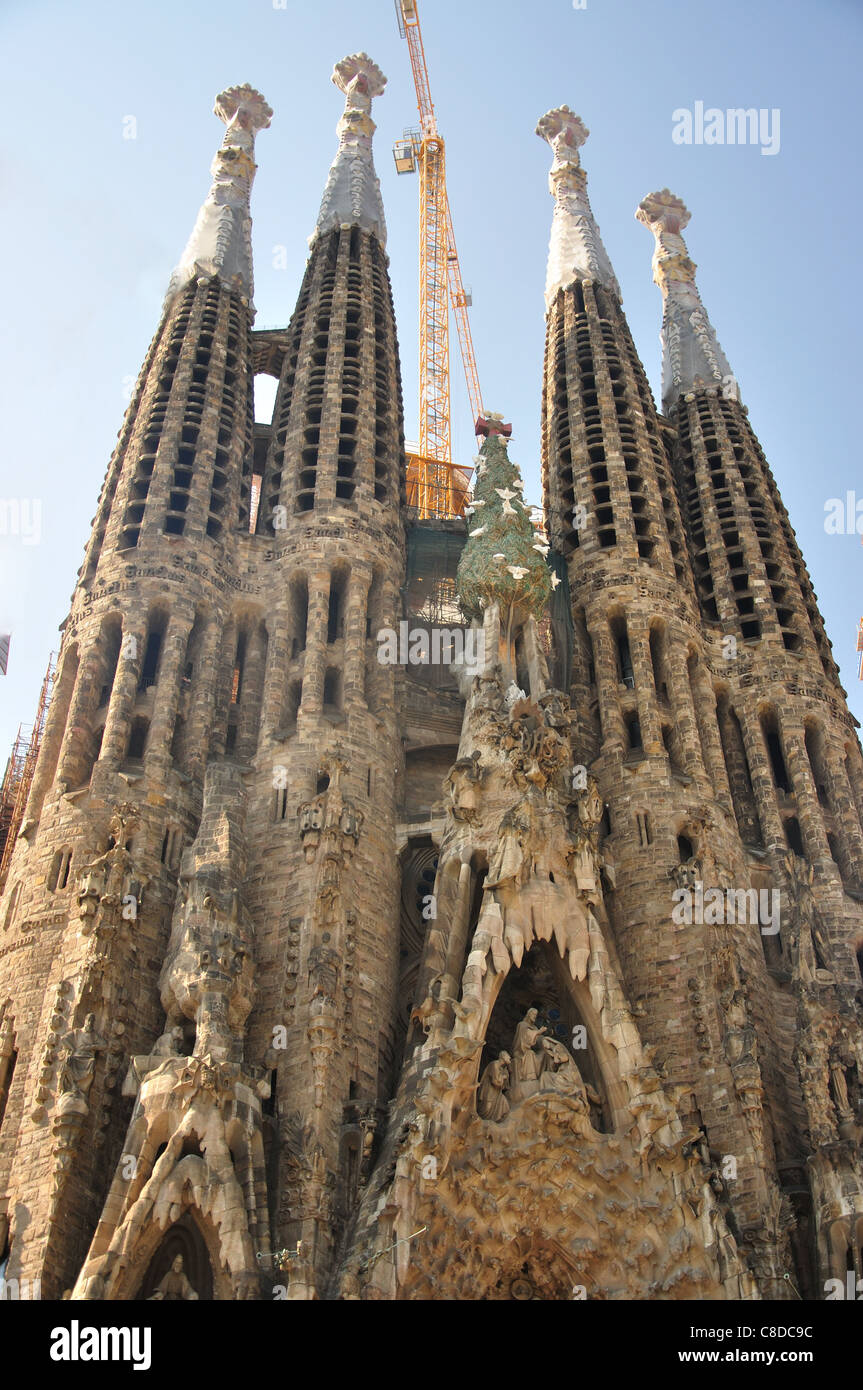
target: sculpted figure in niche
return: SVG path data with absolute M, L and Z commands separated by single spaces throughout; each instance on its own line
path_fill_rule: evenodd
M 846 1120 L 851 1118 L 853 1113 L 850 1101 L 845 1066 L 854 1060 L 850 1057 L 843 1057 L 837 1049 L 831 1049 L 829 1060 L 830 1083 L 837 1114 L 840 1120 Z
M 543 1058 L 541 1050 L 537 1050 L 537 1044 L 546 1033 L 546 1029 L 537 1024 L 537 1008 L 530 1008 L 516 1029 L 513 1046 L 514 1079 L 521 1097 L 534 1093 L 537 1089 L 542 1066 Z
M 678 865 L 669 871 L 669 875 L 675 882 L 678 888 L 694 890 L 699 882 L 703 882 L 703 868 L 700 858 L 692 857 L 684 863 Z
M 183 1256 L 179 1253 L 175 1257 L 169 1270 L 163 1277 L 149 1301 L 198 1301 L 199 1297 L 185 1273 Z
M 479 802 L 477 791 L 482 776 L 480 768 L 480 753 L 476 751 L 468 758 L 461 758 L 454 765 L 449 774 L 448 779 L 452 813 L 455 819 L 469 821 L 475 819 Z
M 340 819 L 340 827 L 343 834 L 351 838 L 357 839 L 361 828 L 363 818 L 361 812 L 356 811 L 351 804 L 345 803 L 342 809 Z
M 509 1084 L 511 1072 L 511 1055 L 503 1050 L 497 1059 L 493 1060 L 485 1069 L 479 1084 L 477 1099 L 477 1109 L 481 1118 L 496 1122 L 502 1121 L 509 1114 L 510 1104 L 504 1093 Z
M 93 1084 L 97 1055 L 107 1050 L 108 1042 L 95 1031 L 95 1015 L 91 1013 L 86 1016 L 83 1030 L 76 1030 L 67 1036 L 64 1058 L 59 1078 L 59 1093 L 74 1095 L 86 1102 L 88 1093 Z
M 565 734 L 568 730 L 570 721 L 567 698 L 562 692 L 555 690 L 547 690 L 538 698 L 538 703 L 543 712 L 546 724 L 551 728 L 556 729 Z
M 546 1037 L 542 1039 L 543 1066 L 540 1078 L 540 1092 L 552 1091 L 571 1098 L 575 1101 L 580 1112 L 589 1115 L 591 1105 L 601 1107 L 600 1097 L 593 1087 L 583 1081 L 577 1065 L 566 1047 L 558 1040 Z
M 497 848 L 490 865 L 486 883 L 488 889 L 497 887 L 509 880 L 521 881 L 523 862 L 521 831 L 517 807 L 513 807 L 504 816 L 500 824 Z

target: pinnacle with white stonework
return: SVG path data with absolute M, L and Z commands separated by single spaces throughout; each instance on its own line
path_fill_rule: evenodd
M 247 84 L 226 89 L 215 98 L 214 112 L 227 126 L 224 138 L 211 167 L 213 181 L 181 260 L 171 279 L 167 296 L 169 300 L 190 281 L 199 276 L 219 278 L 226 287 L 251 303 L 253 291 L 250 196 L 255 173 L 254 144 L 257 131 L 269 127 L 273 112 L 259 92 Z
M 346 57 L 336 65 L 331 81 L 345 94 L 345 109 L 337 127 L 339 146 L 328 177 L 312 242 L 321 234 L 347 226 L 356 226 L 375 235 L 382 246 L 386 245 L 386 226 L 380 188 L 373 161 L 372 140 L 376 125 L 371 116 L 372 100 L 383 93 L 387 80 L 377 65 L 364 52 Z
M 582 121 L 568 106 L 564 105 L 545 114 L 538 123 L 536 133 L 548 142 L 555 155 L 549 178 L 549 189 L 555 199 L 555 204 L 549 252 L 546 292 L 547 311 L 559 290 L 568 288 L 577 280 L 595 281 L 608 289 L 620 300 L 621 292 L 592 211 L 587 191 L 587 177 L 581 165 L 578 150 L 590 134 Z
M 647 195 L 638 206 L 635 217 L 653 232 L 656 242 L 652 264 L 654 280 L 663 293 L 664 309 L 661 336 L 663 359 L 662 386 L 663 409 L 668 412 L 682 395 L 700 387 L 721 385 L 725 394 L 737 398 L 736 382 L 702 303 L 695 281 L 696 266 L 691 260 L 681 233 L 690 220 L 690 214 L 681 199 L 666 189 Z

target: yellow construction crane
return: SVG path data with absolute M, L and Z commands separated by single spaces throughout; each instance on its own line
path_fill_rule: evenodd
M 420 130 L 408 130 L 393 149 L 398 174 L 420 173 L 420 399 L 418 452 L 408 454 L 408 504 L 417 507 L 421 518 L 462 516 L 473 468 L 453 466 L 451 442 L 449 308 L 451 303 L 458 333 L 474 424 L 484 414 L 468 315 L 471 300 L 464 287 L 456 247 L 446 185 L 445 141 L 437 130 L 416 0 L 395 0 L 401 36 L 407 39 L 420 117 Z

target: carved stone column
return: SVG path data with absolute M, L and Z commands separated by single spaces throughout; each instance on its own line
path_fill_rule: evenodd
M 328 570 L 312 570 L 309 574 L 309 607 L 304 679 L 303 683 L 302 708 L 305 712 L 320 713 L 322 709 L 327 657 L 327 638 L 330 586 L 330 575 Z
M 148 774 L 165 773 L 170 765 L 171 745 L 179 702 L 181 671 L 185 658 L 188 640 L 193 624 L 193 618 L 176 614 L 171 617 L 164 639 L 154 702 L 154 714 L 149 731 L 145 756 L 145 768 Z
M 611 634 L 606 620 L 588 620 L 588 630 L 593 644 L 597 692 L 599 701 L 603 740 L 603 745 L 610 748 L 615 746 L 624 752 L 627 746 L 626 734 L 617 690 L 618 684 L 617 663 Z
M 787 842 L 778 806 L 775 785 L 769 758 L 757 714 L 748 709 L 739 711 L 740 725 L 765 847 L 769 849 L 786 851 Z
M 194 780 L 202 782 L 207 759 L 209 746 L 213 736 L 214 709 L 217 696 L 217 679 L 197 680 L 195 699 L 190 709 L 187 722 L 186 745 L 189 750 L 185 769 Z M 214 612 L 207 621 L 200 647 L 199 669 L 200 673 L 219 672 L 218 658 L 223 636 L 221 617 Z
M 366 620 L 368 597 L 371 581 L 371 574 L 354 566 L 351 571 L 344 627 L 344 702 L 346 707 L 353 702 L 365 702 Z
M 58 779 L 70 789 L 74 789 L 81 781 L 85 768 L 89 767 L 89 751 L 92 739 L 92 720 L 98 706 L 99 694 L 105 669 L 105 657 L 100 638 L 96 636 L 89 648 L 83 653 L 79 665 L 74 695 L 71 703 Z
M 130 620 L 124 624 L 116 675 L 109 705 L 100 754 L 100 761 L 115 768 L 124 760 L 144 658 L 147 640 L 147 626 L 139 620 Z

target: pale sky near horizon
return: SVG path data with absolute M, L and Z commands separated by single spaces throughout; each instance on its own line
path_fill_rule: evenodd
M 647 191 L 668 186 L 686 201 L 693 218 L 685 234 L 704 300 L 798 533 L 854 713 L 863 721 L 863 686 L 856 677 L 855 633 L 863 605 L 862 537 L 824 531 L 829 499 L 863 492 L 858 452 L 861 196 L 857 97 L 863 42 L 861 0 L 590 0 L 579 10 L 568 0 L 419 0 L 438 123 L 446 139 L 449 193 L 465 281 L 473 290 L 472 326 L 485 404 L 509 418 L 529 500 L 538 501 L 545 264 L 552 205 L 546 185 L 551 151 L 533 133 L 539 115 L 566 101 L 592 130 L 582 153 L 592 205 L 622 289 L 629 324 L 655 393 L 659 393 L 661 297 L 651 278 L 652 237 L 633 217 Z M 3 435 L 0 453 L 0 502 L 41 508 L 39 538 L 0 533 L 0 632 L 12 631 L 9 674 L 0 678 L 0 772 L 19 722 L 30 723 L 48 653 L 56 648 L 101 485 L 134 379 L 156 326 L 165 288 L 209 187 L 209 166 L 224 129 L 211 112 L 215 92 L 246 80 L 261 89 L 275 111 L 271 130 L 259 134 L 253 207 L 258 327 L 284 326 L 292 313 L 336 137 L 343 98 L 329 82 L 334 62 L 364 48 L 388 75 L 387 93 L 375 103 L 377 168 L 382 183 L 404 378 L 406 435 L 417 437 L 417 182 L 394 173 L 391 145 L 417 118 L 407 47 L 399 35 L 392 0 L 189 0 L 122 7 L 108 0 L 0 0 L 0 47 L 6 106 L 0 162 L 5 196 L 0 231 L 5 307 L 0 353 Z M 778 152 L 765 156 L 757 146 L 675 144 L 672 113 L 699 103 L 716 108 L 751 107 L 780 112 Z M 456 463 L 475 452 L 457 349 L 453 368 Z

